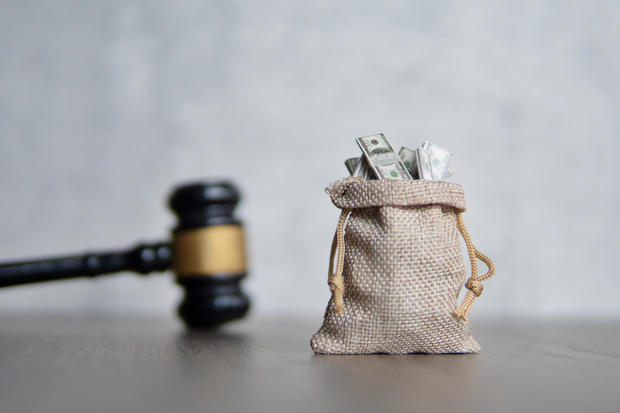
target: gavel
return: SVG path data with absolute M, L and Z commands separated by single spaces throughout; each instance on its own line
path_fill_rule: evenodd
M 170 269 L 175 273 L 177 283 L 184 289 L 185 295 L 178 308 L 178 314 L 188 327 L 195 328 L 215 327 L 225 322 L 241 318 L 248 312 L 251 303 L 240 287 L 240 282 L 246 275 L 246 253 L 242 223 L 232 215 L 240 199 L 239 192 L 231 182 L 223 180 L 209 180 L 202 182 L 179 186 L 174 189 L 169 199 L 169 205 L 178 218 L 178 224 L 172 231 L 172 241 L 149 244 L 142 244 L 128 250 L 85 254 L 81 255 L 0 264 L 0 287 L 4 287 L 48 281 L 82 277 L 92 277 L 124 271 L 131 271 L 142 274 L 164 271 Z

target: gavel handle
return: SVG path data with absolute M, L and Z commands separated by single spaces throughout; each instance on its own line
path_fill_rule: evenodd
M 172 258 L 171 247 L 166 243 L 157 243 L 155 244 L 143 244 L 126 251 L 90 253 L 79 256 L 73 256 L 58 258 L 43 259 L 34 261 L 8 263 L 0 264 L 0 287 L 5 287 L 31 283 L 82 277 L 91 277 L 123 271 L 131 271 L 145 274 L 155 271 L 163 271 L 170 268 Z

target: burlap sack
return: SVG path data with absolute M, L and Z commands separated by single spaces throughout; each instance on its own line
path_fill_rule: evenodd
M 446 182 L 430 181 L 362 180 L 358 178 L 347 178 L 326 189 L 333 202 L 342 212 L 330 259 L 330 285 L 332 295 L 325 313 L 323 325 L 311 339 L 311 346 L 314 352 L 323 354 L 414 353 L 470 353 L 479 351 L 480 347 L 471 334 L 471 328 L 466 316 L 472 303 L 482 290 L 481 281 L 493 275 L 493 263 L 475 249 L 459 216 L 465 209 L 464 193 L 460 185 Z M 457 309 L 457 296 L 467 276 L 460 245 L 459 228 L 465 238 L 472 263 L 473 276 L 468 282 L 469 291 L 462 306 Z M 489 272 L 481 276 L 477 275 L 476 256 L 489 264 Z M 339 251 L 336 272 L 332 273 L 335 249 Z

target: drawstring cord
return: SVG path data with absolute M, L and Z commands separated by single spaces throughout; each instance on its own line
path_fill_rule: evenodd
M 343 314 L 344 312 L 343 298 L 344 290 L 344 282 L 343 273 L 345 253 L 345 247 L 344 232 L 346 221 L 351 210 L 349 209 L 342 209 L 338 222 L 337 229 L 332 242 L 329 265 L 328 284 L 331 291 L 334 305 L 334 312 L 338 314 Z M 336 271 L 333 272 L 334 257 L 337 249 Z
M 457 226 L 466 244 L 471 265 L 471 276 L 466 282 L 465 286 L 468 291 L 462 303 L 453 313 L 458 319 L 467 320 L 467 316 L 476 298 L 480 296 L 483 290 L 483 286 L 482 281 L 489 279 L 495 274 L 495 266 L 491 259 L 476 249 L 462 218 L 461 212 L 456 213 Z M 336 232 L 335 232 L 331 247 L 329 266 L 328 283 L 331 292 L 334 305 L 333 309 L 336 314 L 344 314 L 343 296 L 344 292 L 344 280 L 343 275 L 345 252 L 345 246 L 344 231 L 347 219 L 351 211 L 350 209 L 342 209 L 339 219 Z M 487 265 L 489 270 L 486 274 L 478 275 L 478 270 L 477 259 L 479 259 Z M 336 257 L 336 268 L 334 273 L 334 257 Z
M 468 290 L 464 299 L 460 306 L 453 311 L 454 316 L 466 322 L 467 316 L 476 298 L 480 296 L 483 290 L 483 286 L 482 281 L 489 279 L 495 272 L 495 268 L 494 264 L 489 257 L 479 252 L 475 247 L 461 216 L 461 212 L 456 212 L 457 226 L 466 244 L 471 265 L 471 276 L 467 281 L 465 286 Z M 488 266 L 488 272 L 482 275 L 478 275 L 478 268 L 476 258 L 482 261 Z

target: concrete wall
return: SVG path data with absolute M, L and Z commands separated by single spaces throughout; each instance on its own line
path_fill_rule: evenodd
M 620 315 L 618 296 L 619 207 L 620 103 L 620 5 L 615 2 L 463 2 L 409 1 L 292 2 L 108 1 L 4 1 L 0 20 L 0 260 L 131 245 L 135 241 L 163 238 L 174 221 L 164 204 L 172 184 L 205 176 L 232 176 L 246 194 L 240 213 L 247 224 L 252 272 L 246 286 L 254 299 L 256 314 L 321 315 L 329 295 L 326 280 L 328 250 L 338 214 L 322 189 L 347 174 L 342 160 L 359 153 L 353 138 L 383 131 L 395 144 L 414 147 L 427 138 L 455 151 L 453 180 L 465 186 L 469 209 L 465 217 L 478 248 L 495 259 L 498 272 L 475 307 L 474 314 L 527 316 Z M 170 314 L 179 294 L 170 277 L 159 275 L 146 278 L 125 274 L 105 279 L 66 282 L 0 291 L 0 312 L 122 312 Z

